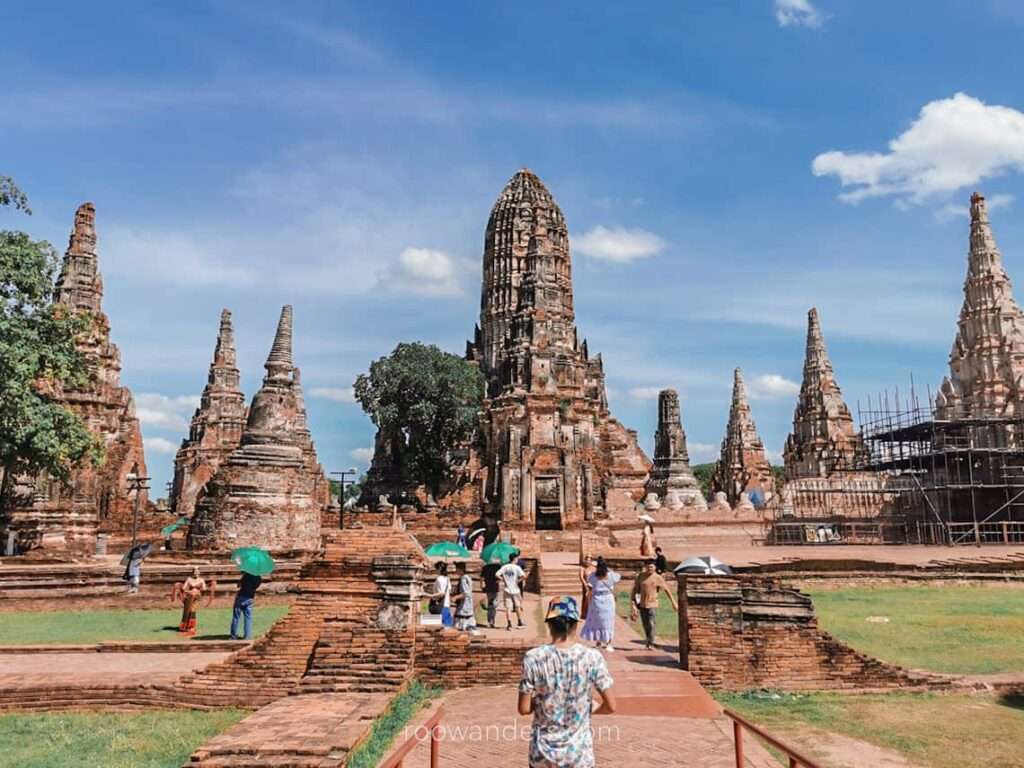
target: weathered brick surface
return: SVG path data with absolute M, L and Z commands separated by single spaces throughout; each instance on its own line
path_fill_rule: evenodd
M 527 640 L 493 641 L 445 628 L 429 627 L 419 627 L 417 634 L 415 664 L 415 673 L 418 678 L 428 684 L 453 688 L 513 684 L 517 683 L 521 675 L 522 660 L 526 651 L 535 644 Z
M 766 456 L 763 443 L 758 434 L 751 414 L 741 370 L 737 368 L 734 372 L 734 383 L 731 406 L 725 436 L 722 442 L 721 453 L 711 484 L 713 492 L 725 494 L 728 503 L 735 505 L 741 500 L 741 494 L 759 493 L 764 500 L 771 498 L 775 490 L 775 483 L 770 464 Z
M 265 364 L 266 372 L 261 388 L 253 398 L 239 446 L 223 461 L 199 498 L 189 531 L 189 547 L 201 550 L 228 550 L 242 546 L 259 546 L 272 550 L 295 550 L 314 551 L 320 546 L 321 514 L 328 502 L 328 483 L 318 462 L 308 427 L 299 374 L 292 357 L 292 308 L 286 305 L 282 311 L 275 339 Z
M 704 577 L 686 576 L 679 579 L 680 662 L 705 686 L 726 690 L 744 690 L 762 688 L 789 690 L 940 688 L 952 685 L 950 678 L 915 673 L 858 652 L 818 628 L 811 598 L 797 590 L 784 588 L 778 581 L 761 577 Z
M 7 531 L 15 531 L 23 548 L 40 545 L 81 550 L 94 549 L 97 531 L 130 530 L 136 495 L 129 487 L 127 476 L 135 466 L 140 475 L 147 474 L 142 437 L 132 394 L 120 381 L 121 361 L 119 348 L 110 341 L 110 323 L 102 308 L 103 282 L 98 269 L 94 205 L 86 202 L 76 210 L 74 224 L 56 288 L 56 303 L 89 318 L 89 327 L 76 341 L 89 369 L 89 381 L 84 387 L 51 389 L 47 392 L 74 412 L 103 446 L 104 462 L 99 468 L 86 461 L 73 471 L 69 487 L 47 476 L 18 479 L 19 504 L 0 519 L 0 540 L 6 543 Z M 150 510 L 146 492 L 140 492 L 139 509 L 144 514 Z
M 202 393 L 200 405 L 193 415 L 188 436 L 183 442 L 175 458 L 175 469 L 170 502 L 176 516 L 191 516 L 195 510 L 197 498 L 223 462 L 240 443 L 247 413 L 245 399 L 240 387 L 240 373 L 238 368 L 231 314 L 230 310 L 224 309 L 221 314 L 219 331 L 207 382 Z

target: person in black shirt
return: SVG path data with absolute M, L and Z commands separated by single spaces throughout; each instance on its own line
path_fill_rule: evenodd
M 499 584 L 497 573 L 500 566 L 496 564 L 485 564 L 482 569 L 481 575 L 484 583 L 487 602 L 486 604 L 488 624 L 490 628 L 494 628 L 496 617 L 498 604 Z
M 248 640 L 252 639 L 252 611 L 256 593 L 262 582 L 262 577 L 247 573 L 242 573 L 234 602 L 232 620 L 230 630 L 231 639 L 241 639 L 238 634 L 240 620 L 244 617 L 244 639 Z

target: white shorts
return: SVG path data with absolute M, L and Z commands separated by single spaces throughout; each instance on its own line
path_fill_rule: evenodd
M 521 609 L 522 595 L 518 593 L 514 594 L 505 592 L 507 593 L 503 593 L 503 602 L 506 609 L 519 611 Z

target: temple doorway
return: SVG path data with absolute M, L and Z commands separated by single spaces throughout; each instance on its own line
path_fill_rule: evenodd
M 538 477 L 535 481 L 535 526 L 537 530 L 559 530 L 563 529 L 562 518 L 562 502 L 561 481 L 560 477 Z

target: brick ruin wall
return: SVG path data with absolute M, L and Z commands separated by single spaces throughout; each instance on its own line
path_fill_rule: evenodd
M 859 653 L 819 628 L 810 597 L 796 590 L 783 587 L 778 580 L 761 577 L 725 577 L 681 576 L 678 583 L 681 665 L 708 688 L 737 691 L 765 688 L 792 691 L 831 690 L 937 689 L 953 685 L 950 678 L 915 673 Z
M 521 676 L 522 662 L 526 652 L 532 645 L 526 641 L 493 641 L 444 628 L 421 627 L 416 631 L 415 676 L 427 685 L 454 688 L 517 684 Z

